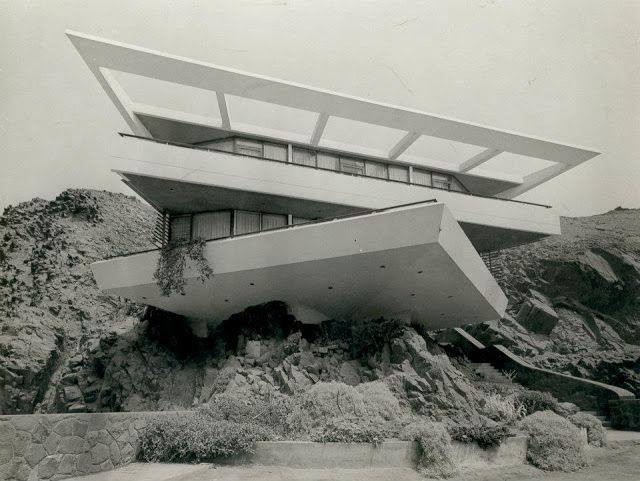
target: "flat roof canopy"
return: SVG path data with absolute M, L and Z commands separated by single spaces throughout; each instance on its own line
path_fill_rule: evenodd
M 512 198 L 600 154 L 594 150 L 565 144 L 400 107 L 232 69 L 75 32 L 67 31 L 67 35 L 134 133 L 143 136 L 151 136 L 138 115 L 172 119 L 188 125 L 205 126 L 305 142 L 311 146 L 326 146 L 356 153 L 381 155 L 390 160 L 397 159 L 436 169 L 446 168 L 455 172 L 470 172 L 490 178 L 505 180 L 497 168 L 486 168 L 495 160 L 507 153 L 538 159 L 552 163 L 538 170 L 522 175 L 520 183 L 501 192 L 500 197 Z M 215 92 L 219 114 L 217 118 L 134 102 L 118 80 L 117 71 L 208 91 Z M 306 133 L 275 131 L 272 125 L 252 125 L 234 121 L 234 112 L 228 105 L 240 99 L 305 113 L 312 116 Z M 451 163 L 413 156 L 409 151 L 428 137 L 464 144 L 476 150 L 452 169 Z M 360 137 L 374 142 L 381 138 L 394 139 L 389 145 L 372 148 L 368 145 L 359 146 L 332 140 L 330 132 L 361 131 Z M 526 162 L 518 158 L 515 162 Z

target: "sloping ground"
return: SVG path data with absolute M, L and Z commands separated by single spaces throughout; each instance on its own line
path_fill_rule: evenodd
M 75 384 L 69 380 L 67 389 L 58 391 L 55 387 L 66 373 L 69 365 L 78 361 L 77 354 L 100 338 L 103 333 L 130 327 L 137 319 L 140 307 L 116 298 L 104 296 L 98 291 L 89 268 L 90 263 L 108 256 L 134 250 L 149 248 L 153 211 L 134 198 L 102 191 L 67 190 L 52 201 L 37 199 L 7 208 L 0 219 L 0 413 L 28 413 L 36 411 L 58 411 L 83 401 Z
M 235 390 L 295 392 L 319 381 L 341 381 L 351 385 L 378 380 L 387 384 L 401 401 L 415 412 L 470 417 L 480 416 L 472 373 L 411 328 L 391 342 L 379 341 L 375 350 L 355 353 L 338 322 L 315 329 L 298 324 L 278 302 L 234 316 L 217 331 L 194 334 L 184 320 L 99 293 L 89 270 L 89 263 L 111 255 L 149 248 L 154 211 L 132 198 L 100 191 L 68 190 L 51 202 L 38 199 L 7 209 L 0 219 L 0 413 L 144 410 L 188 408 L 209 400 L 214 393 Z M 503 268 L 513 317 L 469 329 L 485 343 L 501 342 L 540 366 L 592 378 L 638 391 L 638 320 L 640 220 L 638 211 L 617 211 L 585 219 L 563 219 L 564 235 L 500 253 L 499 262 Z
M 593 379 L 625 388 L 640 395 L 640 249 L 640 209 L 617 209 L 604 214 L 590 217 L 562 219 L 562 235 L 545 239 L 533 244 L 505 250 L 498 254 L 497 263 L 502 273 L 502 287 L 510 298 L 509 315 L 503 320 L 470 327 L 466 329 L 486 344 L 501 343 L 536 365 L 557 371 Z

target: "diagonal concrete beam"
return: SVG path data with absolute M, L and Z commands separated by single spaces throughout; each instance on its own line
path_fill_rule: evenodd
M 310 145 L 316 146 L 318 145 L 323 133 L 327 123 L 329 116 L 324 113 L 319 113 L 310 141 Z
M 466 172 L 478 166 L 502 153 L 502 151 L 495 149 L 486 149 L 460 164 L 459 168 L 459 172 Z
M 407 132 L 407 134 L 389 151 L 388 158 L 394 161 L 422 135 L 414 132 Z
M 227 105 L 226 101 L 225 94 L 221 92 L 216 92 L 216 95 L 222 122 L 222 128 L 227 130 L 231 129 L 230 119 Z

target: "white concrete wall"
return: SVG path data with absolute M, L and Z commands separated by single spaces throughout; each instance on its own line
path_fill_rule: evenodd
M 114 168 L 121 171 L 214 186 L 365 208 L 382 208 L 434 198 L 447 204 L 457 222 L 462 222 L 550 235 L 560 233 L 559 217 L 550 208 L 489 198 L 478 197 L 414 185 L 408 185 L 376 179 L 348 175 L 219 152 L 203 151 L 150 142 L 132 138 L 124 138 L 128 148 L 129 155 L 115 157 Z

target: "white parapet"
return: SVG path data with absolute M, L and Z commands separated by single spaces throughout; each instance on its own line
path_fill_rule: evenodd
M 172 212 L 191 212 L 196 205 L 201 210 L 213 210 L 227 208 L 248 208 L 253 204 L 255 210 L 262 210 L 258 203 L 263 202 L 303 217 L 324 217 L 334 213 L 324 209 L 315 216 L 313 210 L 304 210 L 306 203 L 315 209 L 320 204 L 349 207 L 356 210 L 377 209 L 429 199 L 436 199 L 446 204 L 478 250 L 493 250 L 531 241 L 543 236 L 560 234 L 559 216 L 551 209 L 543 206 L 495 198 L 467 195 L 463 193 L 367 177 L 356 176 L 287 163 L 277 162 L 222 152 L 198 150 L 125 137 L 126 154 L 114 156 L 114 167 L 132 187 L 160 210 Z
M 94 263 L 91 267 L 100 289 L 110 294 L 121 296 L 192 318 L 220 321 L 250 306 L 276 300 L 286 302 L 303 322 L 317 322 L 329 318 L 342 319 L 369 318 L 381 316 L 396 317 L 423 323 L 431 328 L 451 327 L 497 319 L 504 314 L 507 299 L 448 208 L 442 203 L 422 203 L 372 213 L 206 242 L 205 256 L 215 274 L 203 284 L 191 266 L 186 271 L 186 295 L 161 296 L 153 277 L 160 252 L 153 251 L 119 257 Z

